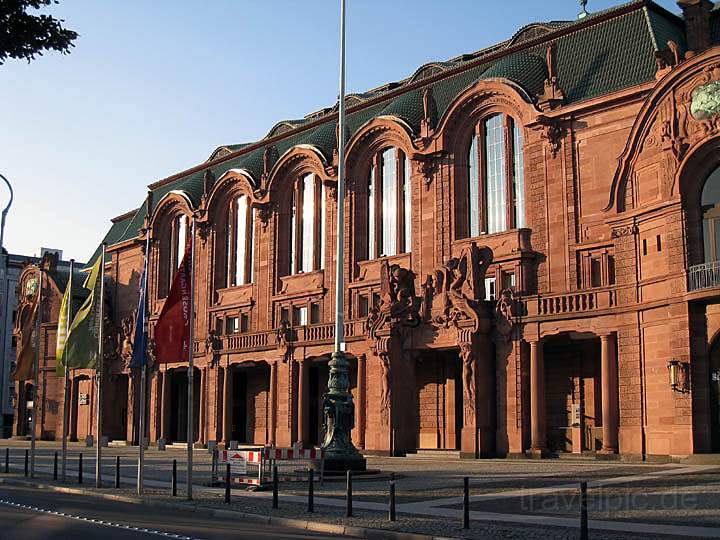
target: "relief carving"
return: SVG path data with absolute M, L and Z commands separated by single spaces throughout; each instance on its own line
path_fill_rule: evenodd
M 495 311 L 496 316 L 495 324 L 498 335 L 507 340 L 510 336 L 518 313 L 518 308 L 514 293 L 511 289 L 505 289 L 501 292 L 499 300 L 496 302 Z
M 459 257 L 453 257 L 441 268 L 428 277 L 424 286 L 425 292 L 425 316 L 436 324 L 446 327 L 453 326 L 464 326 L 464 321 L 470 321 L 473 331 L 477 331 L 480 327 L 480 302 L 484 297 L 484 277 L 488 267 L 492 261 L 492 252 L 488 247 L 479 248 L 474 243 L 463 248 Z M 439 312 L 433 318 L 432 313 L 438 310 L 432 307 L 439 307 Z
M 473 354 L 472 345 L 470 342 L 460 343 L 460 354 L 462 361 L 463 407 L 464 405 L 464 425 L 473 425 L 475 420 L 475 397 L 476 377 L 475 372 L 476 360 Z
M 222 342 L 214 329 L 210 329 L 210 330 L 205 340 L 205 354 L 211 356 L 210 367 L 213 368 L 219 363 L 220 357 L 220 352 L 222 349 Z
M 415 327 L 421 323 L 419 312 L 420 300 L 415 294 L 414 281 L 415 276 L 413 272 L 396 264 L 390 265 L 386 260 L 381 263 L 380 274 L 380 305 L 371 309 L 365 324 L 366 334 L 369 340 L 378 339 L 378 331 L 384 327 L 390 330 L 396 327 Z

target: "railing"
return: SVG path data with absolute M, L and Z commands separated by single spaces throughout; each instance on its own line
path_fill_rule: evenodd
M 268 347 L 270 332 L 257 332 L 259 333 L 239 334 L 235 334 L 223 337 L 223 349 L 229 350 L 255 349 Z
M 573 314 L 609 308 L 615 306 L 615 291 L 611 290 L 592 290 L 551 296 L 541 296 L 534 300 L 528 300 L 528 315 L 533 316 L 545 316 L 552 315 Z
M 688 275 L 688 292 L 711 288 L 720 287 L 720 260 L 712 262 L 691 266 Z

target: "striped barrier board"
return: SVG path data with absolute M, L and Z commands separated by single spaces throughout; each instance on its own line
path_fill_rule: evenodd
M 231 468 L 231 483 L 260 487 L 272 481 L 272 474 L 273 466 L 278 466 L 278 479 L 284 481 L 305 480 L 309 467 L 319 471 L 320 480 L 322 484 L 324 477 L 324 450 L 315 448 L 311 449 L 285 448 L 266 447 L 254 450 L 225 450 L 217 452 L 217 462 L 221 467 L 216 468 L 215 475 L 217 482 L 225 483 L 225 465 L 230 462 Z M 248 470 L 248 466 L 257 467 L 257 474 Z M 299 469 L 295 466 L 301 462 L 306 462 L 304 467 Z

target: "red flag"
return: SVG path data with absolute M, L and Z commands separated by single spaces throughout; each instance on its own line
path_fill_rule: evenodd
M 192 303 L 191 294 L 191 274 L 192 256 L 190 250 L 190 241 L 188 244 L 182 262 L 176 272 L 167 298 L 161 312 L 154 331 L 156 363 L 174 363 L 188 361 L 190 345 L 190 311 Z

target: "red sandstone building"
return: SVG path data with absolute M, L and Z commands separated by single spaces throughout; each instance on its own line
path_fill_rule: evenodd
M 574 21 L 531 24 L 519 30 L 511 39 L 475 53 L 421 67 L 407 79 L 347 98 L 348 126 L 345 264 L 346 348 L 351 358 L 351 384 L 356 410 L 353 440 L 363 452 L 400 454 L 425 449 L 454 449 L 466 457 L 567 452 L 617 453 L 628 456 L 681 455 L 720 450 L 720 162 L 720 13 L 706 0 L 684 0 L 682 19 L 649 1 L 636 1 Z M 156 321 L 190 231 L 188 215 L 196 217 L 195 442 L 316 446 L 322 438 L 322 401 L 332 349 L 337 157 L 336 106 L 276 125 L 261 142 L 218 147 L 204 163 L 153 184 L 139 208 L 112 220 L 105 273 L 111 317 L 105 364 L 105 437 L 137 442 L 138 376 L 126 367 L 145 240 L 150 235 L 150 305 Z M 187 364 L 155 365 L 148 382 L 147 435 L 151 441 L 186 441 Z M 59 438 L 62 428 L 62 383 L 53 374 L 55 325 L 45 322 L 38 436 Z M 72 375 L 70 435 L 78 440 L 94 433 L 92 373 L 78 370 Z M 44 321 L 56 321 L 61 292 L 54 280 L 43 278 L 49 299 Z M 26 434 L 23 411 L 26 385 L 20 385 L 16 434 Z M 37 267 L 27 267 L 21 283 L 37 275 Z

